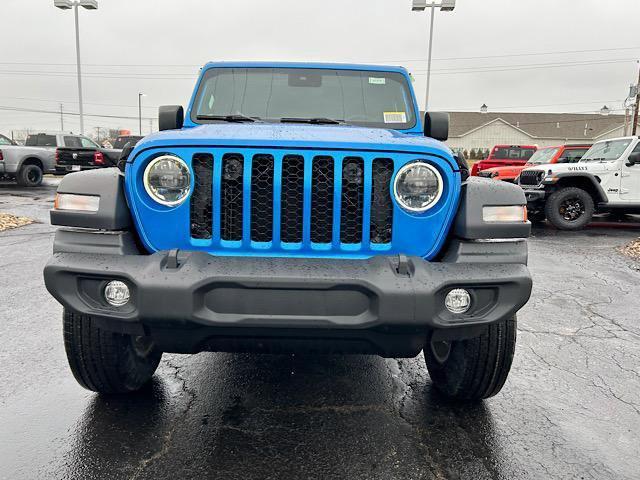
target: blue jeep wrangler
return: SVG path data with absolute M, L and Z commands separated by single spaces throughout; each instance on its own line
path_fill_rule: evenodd
M 259 63 L 209 63 L 202 70 L 186 115 L 181 106 L 160 107 L 159 132 L 124 150 L 119 167 L 68 175 L 60 184 L 50 219 L 57 226 L 53 256 L 43 272 L 48 291 L 64 306 L 64 340 L 70 366 L 79 384 L 101 394 L 137 391 L 153 376 L 163 352 L 190 354 L 205 351 L 272 353 L 308 352 L 376 354 L 385 357 L 416 357 L 422 350 L 435 388 L 450 398 L 474 400 L 490 397 L 502 389 L 512 362 L 516 339 L 516 313 L 529 299 L 531 290 L 526 241 L 530 232 L 525 197 L 518 186 L 469 177 L 465 163 L 440 142 L 448 139 L 448 114 L 428 113 L 421 120 L 410 77 L 404 68 L 349 65 Z

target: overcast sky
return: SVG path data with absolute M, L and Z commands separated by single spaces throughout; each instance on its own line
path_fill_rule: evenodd
M 200 65 L 210 60 L 272 60 L 346 62 L 404 65 L 413 73 L 420 103 L 424 98 L 428 29 L 428 14 L 411 12 L 411 0 L 100 0 L 98 11 L 80 10 L 85 114 L 137 117 L 137 92 L 144 92 L 144 117 L 156 117 L 158 104 L 187 104 Z M 433 110 L 477 110 L 484 102 L 494 111 L 594 112 L 605 104 L 619 110 L 631 84 L 638 77 L 636 59 L 640 57 L 640 0 L 459 0 L 455 11 L 436 13 L 431 105 Z M 0 132 L 10 135 L 11 129 L 60 129 L 60 115 L 2 110 L 6 107 L 52 111 L 78 112 L 75 70 L 74 24 L 72 12 L 55 9 L 52 0 L 2 0 L 0 38 Z M 95 126 L 137 129 L 138 120 L 86 117 L 86 131 Z M 78 116 L 65 115 L 65 130 L 78 130 Z M 143 129 L 148 133 L 150 120 L 144 120 Z

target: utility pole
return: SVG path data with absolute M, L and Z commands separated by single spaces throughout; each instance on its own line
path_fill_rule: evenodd
M 98 0 L 54 0 L 54 6 L 62 10 L 74 9 L 75 25 L 75 31 L 77 71 L 78 95 L 79 104 L 80 134 L 84 135 L 84 117 L 82 91 L 82 83 L 81 62 L 80 45 L 79 18 L 78 9 L 80 6 L 88 10 L 98 10 Z
M 79 19 L 78 12 L 78 3 L 74 7 L 75 22 L 76 32 L 76 46 L 77 68 L 77 80 L 78 88 L 80 128 L 80 134 L 83 135 L 84 133 L 84 114 L 83 109 L 82 86 L 81 60 L 80 47 Z
M 429 39 L 428 50 L 427 77 L 426 84 L 425 111 L 427 111 L 429 102 L 431 78 L 431 69 L 433 44 L 434 24 L 435 11 L 436 7 L 439 7 L 441 11 L 453 11 L 456 4 L 456 0 L 441 0 L 439 4 L 435 0 L 430 0 L 430 3 L 427 3 L 427 0 L 413 0 L 412 5 L 412 11 L 417 11 L 419 12 L 424 11 L 429 7 L 431 12 L 430 21 Z
M 640 61 L 639 63 L 639 68 L 638 81 L 636 89 L 636 99 L 633 119 L 632 130 L 632 135 L 636 136 L 637 132 L 640 104 Z
M 142 103 L 141 105 L 142 100 L 141 99 L 147 95 L 143 93 L 138 93 L 138 97 L 139 123 L 139 135 L 142 136 Z
M 63 108 L 63 104 L 60 104 L 60 118 L 61 128 L 61 132 L 64 132 L 64 125 Z

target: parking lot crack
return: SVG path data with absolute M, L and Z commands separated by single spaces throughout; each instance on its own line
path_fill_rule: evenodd
M 188 387 L 187 381 L 182 375 L 182 366 L 173 364 L 170 359 L 164 360 L 165 365 L 171 369 L 170 375 L 180 383 L 180 395 L 184 394 L 187 398 L 184 406 L 176 419 L 173 421 L 172 426 L 164 435 L 159 449 L 151 455 L 141 460 L 137 468 L 129 478 L 133 480 L 137 479 L 149 465 L 161 458 L 170 450 L 176 429 L 181 425 L 180 419 L 186 416 L 196 400 L 196 394 L 194 390 Z

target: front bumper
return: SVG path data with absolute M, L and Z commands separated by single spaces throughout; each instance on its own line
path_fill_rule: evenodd
M 65 175 L 69 173 L 80 172 L 78 171 L 94 170 L 100 168 L 104 168 L 100 166 L 80 165 L 76 166 L 72 165 L 59 165 L 59 164 L 55 166 L 55 170 L 54 175 Z
M 159 252 L 153 255 L 102 255 L 75 253 L 56 253 L 45 268 L 45 283 L 50 293 L 67 308 L 102 320 L 104 327 L 143 335 L 164 330 L 193 331 L 191 340 L 182 339 L 180 346 L 171 344 L 171 339 L 160 340 L 167 351 L 197 351 L 208 349 L 203 343 L 212 337 L 229 336 L 236 338 L 285 332 L 299 339 L 318 335 L 318 331 L 331 332 L 331 338 L 354 337 L 373 344 L 372 352 L 387 356 L 413 356 L 419 351 L 429 330 L 479 326 L 495 322 L 515 313 L 528 301 L 531 290 L 531 280 L 526 266 L 521 264 L 429 263 L 420 258 L 392 257 L 374 257 L 367 260 L 279 259 L 239 257 L 217 257 L 201 252 L 186 252 L 176 257 L 173 252 Z M 125 281 L 131 289 L 131 300 L 125 307 L 110 307 L 102 297 L 106 282 L 115 279 Z M 472 293 L 473 305 L 467 314 L 453 315 L 444 308 L 444 297 L 452 288 L 466 288 Z M 371 340 L 371 332 L 398 333 L 412 331 L 412 338 L 421 340 L 392 346 L 383 339 Z
M 546 195 L 546 191 L 543 189 L 523 189 L 528 204 L 532 204 L 540 202 L 545 200 Z

